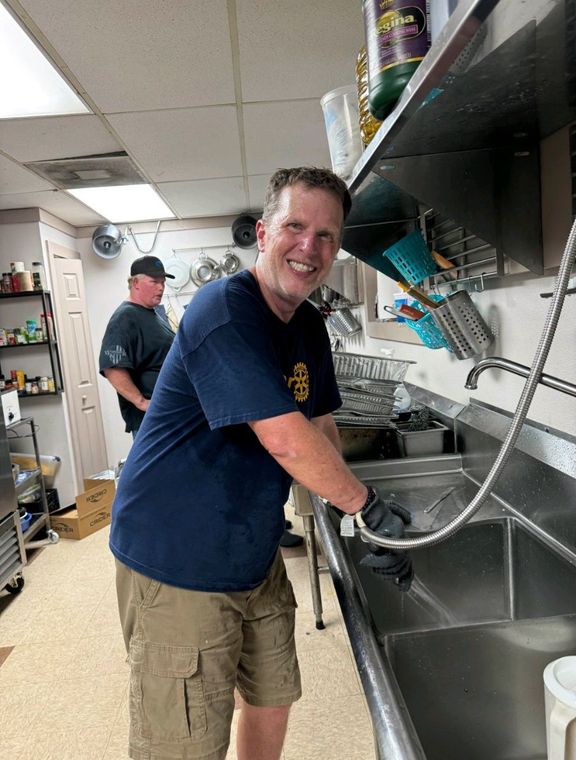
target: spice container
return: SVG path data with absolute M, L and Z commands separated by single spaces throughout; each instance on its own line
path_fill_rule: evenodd
M 54 339 L 55 335 L 54 331 L 52 315 L 51 313 L 43 313 L 40 315 L 41 319 L 41 324 L 42 330 L 46 340 Z

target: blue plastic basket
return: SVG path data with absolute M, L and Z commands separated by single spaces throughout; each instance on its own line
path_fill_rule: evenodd
M 20 520 L 22 533 L 26 532 L 29 528 L 32 520 L 32 514 L 26 512 L 25 514 L 21 516 Z
M 437 266 L 420 231 L 414 231 L 386 250 L 383 254 L 396 268 L 409 283 L 416 284 L 422 282 L 426 277 L 437 272 Z
M 405 320 L 405 324 L 416 332 L 423 344 L 428 348 L 435 349 L 445 348 L 450 351 L 452 350 L 447 340 L 429 312 L 427 312 L 425 316 L 416 321 Z M 424 311 L 424 307 L 419 303 L 413 301 L 410 305 Z M 442 298 L 431 293 L 429 297 L 436 301 Z

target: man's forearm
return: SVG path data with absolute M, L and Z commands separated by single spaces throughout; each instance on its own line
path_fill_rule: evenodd
M 311 419 L 312 424 L 316 426 L 330 441 L 339 453 L 342 454 L 342 444 L 339 432 L 332 414 L 328 414 L 323 416 Z
M 309 422 L 299 411 L 264 420 L 249 423 L 262 444 L 276 460 L 293 478 L 313 492 L 328 500 L 343 511 L 353 513 L 361 509 L 367 498 L 367 487 L 358 480 L 344 461 L 340 453 L 317 425 Z
M 133 381 L 128 370 L 121 368 L 108 368 L 103 370 L 104 374 L 106 378 L 120 395 L 141 411 L 146 411 L 150 401 L 144 397 Z

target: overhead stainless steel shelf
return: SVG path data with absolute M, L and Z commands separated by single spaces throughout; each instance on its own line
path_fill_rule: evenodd
M 407 221 L 417 219 L 420 204 L 429 206 L 459 223 L 533 271 L 542 272 L 539 151 L 539 141 L 576 120 L 576 0 L 462 0 L 410 82 L 393 112 L 388 116 L 356 166 L 349 184 L 354 204 L 347 222 L 343 248 L 366 260 L 404 235 Z

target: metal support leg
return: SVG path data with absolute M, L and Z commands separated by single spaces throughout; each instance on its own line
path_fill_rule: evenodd
M 320 586 L 317 550 L 316 546 L 314 517 L 311 514 L 302 516 L 304 528 L 311 590 L 312 595 L 313 609 L 316 621 L 316 627 L 319 631 L 325 628 L 322 617 L 323 610 L 322 605 Z
M 314 614 L 316 619 L 316 628 L 321 631 L 325 628 L 322 617 L 322 605 L 319 575 L 318 558 L 316 546 L 314 514 L 309 491 L 303 486 L 297 483 L 292 485 L 292 497 L 296 514 L 302 518 L 305 532 L 305 540 Z

